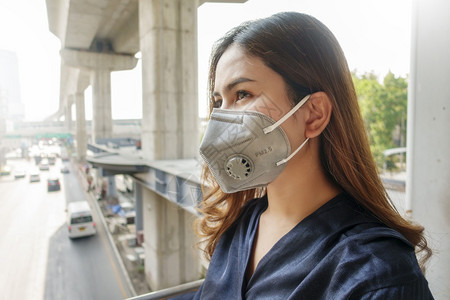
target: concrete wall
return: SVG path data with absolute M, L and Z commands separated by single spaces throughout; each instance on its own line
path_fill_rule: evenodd
M 413 219 L 425 226 L 428 241 L 434 252 L 432 259 L 429 263 L 426 275 L 433 293 L 436 299 L 450 299 L 450 293 L 450 182 L 450 30 L 450 2 L 446 0 L 434 0 L 422 1 L 416 0 L 413 7 L 411 68 L 409 88 L 408 119 L 408 145 L 407 170 L 408 174 L 406 191 L 408 207 L 412 212 Z

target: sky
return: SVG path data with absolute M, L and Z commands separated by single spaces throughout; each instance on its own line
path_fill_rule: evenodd
M 410 54 L 411 0 L 248 0 L 245 4 L 204 3 L 198 10 L 199 114 L 203 116 L 206 112 L 205 103 L 208 61 L 212 44 L 231 28 L 245 21 L 268 16 L 281 11 L 296 11 L 309 14 L 320 20 L 335 34 L 345 53 L 350 69 L 360 73 L 372 72 L 383 78 L 389 70 L 398 76 L 404 76 L 409 73 Z M 45 0 L 0 0 L 0 48 L 16 52 L 18 57 L 22 101 L 25 108 L 25 119 L 31 121 L 39 121 L 57 111 L 59 103 L 60 41 L 48 30 Z M 112 119 L 142 118 L 141 83 L 141 68 L 139 62 L 137 67 L 130 71 L 113 72 L 111 76 L 112 96 Z M 91 88 L 85 91 L 86 107 L 86 119 L 92 119 L 92 108 Z

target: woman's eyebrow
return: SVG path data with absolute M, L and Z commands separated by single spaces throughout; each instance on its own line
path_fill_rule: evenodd
M 252 82 L 256 81 L 248 78 L 241 77 L 234 80 L 225 87 L 227 88 L 225 88 L 227 92 L 231 91 L 235 86 L 241 83 L 246 82 Z M 215 97 L 219 97 L 221 96 L 219 92 L 215 91 L 213 93 L 214 98 Z
M 254 82 L 254 80 L 247 78 L 239 77 L 241 78 L 238 78 L 227 85 L 226 88 L 227 91 L 231 91 L 236 85 L 245 82 Z

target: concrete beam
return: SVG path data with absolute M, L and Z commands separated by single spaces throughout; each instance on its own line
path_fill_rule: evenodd
M 139 51 L 139 30 L 138 7 L 138 0 L 109 0 L 108 11 L 105 12 L 106 18 L 105 16 L 97 32 L 96 37 L 109 40 L 111 42 L 112 48 L 115 53 L 124 53 L 133 55 Z
M 60 40 L 63 48 L 80 49 L 86 50 L 90 48 L 93 42 L 97 39 L 110 41 L 118 47 L 114 52 L 133 54 L 139 51 L 138 28 L 138 23 L 136 19 L 138 8 L 138 0 L 46 0 L 48 19 L 50 31 L 56 35 Z
M 112 47 L 116 53 L 136 53 L 140 51 L 139 44 L 139 12 L 137 8 L 134 13 L 129 17 L 127 22 L 122 25 L 116 32 L 115 36 L 111 39 Z
M 65 36 L 67 24 L 67 20 L 69 11 L 69 0 L 46 0 L 47 13 L 48 19 L 49 29 L 54 35 L 60 39 L 63 46 L 64 44 Z
M 60 54 L 62 59 L 66 65 L 78 68 L 90 70 L 106 70 L 110 71 L 129 70 L 135 68 L 137 63 L 138 59 L 133 56 L 129 55 L 125 55 L 106 53 L 98 53 L 94 52 L 80 51 L 68 49 L 61 49 Z
M 110 1 L 108 0 L 98 0 L 94 1 L 86 0 L 69 0 L 69 12 L 67 16 L 67 24 L 65 30 L 65 40 L 63 41 L 62 48 L 88 49 L 96 36 L 96 34 L 104 17 L 103 15 L 107 8 Z

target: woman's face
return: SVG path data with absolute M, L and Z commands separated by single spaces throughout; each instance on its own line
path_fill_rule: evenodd
M 233 110 L 250 110 L 257 111 L 266 115 L 277 121 L 292 109 L 293 105 L 288 97 L 286 84 L 283 78 L 277 73 L 270 68 L 266 66 L 260 58 L 247 55 L 239 45 L 231 45 L 224 53 L 221 57 L 217 65 L 216 71 L 215 86 L 213 93 L 215 103 L 214 107 Z M 281 126 L 288 136 L 291 144 L 291 150 L 296 149 L 304 139 L 304 135 L 299 133 L 304 131 L 302 109 L 300 108 L 296 113 L 285 121 Z

